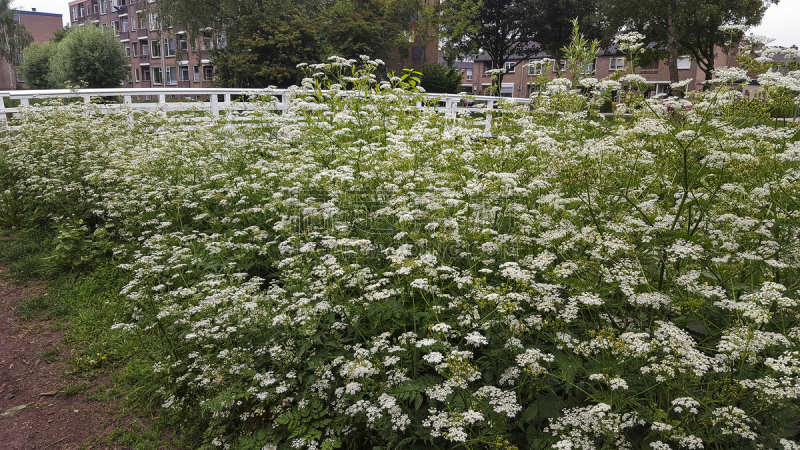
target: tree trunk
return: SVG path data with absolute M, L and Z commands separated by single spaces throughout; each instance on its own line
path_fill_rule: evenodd
M 678 50 L 679 44 L 677 26 L 675 17 L 677 5 L 676 5 L 674 0 L 668 2 L 667 9 L 667 23 L 668 57 L 668 63 L 670 79 L 671 83 L 675 83 L 680 82 L 677 64 L 678 56 Z

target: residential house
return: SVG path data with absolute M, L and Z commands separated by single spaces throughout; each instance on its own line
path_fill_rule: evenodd
M 528 58 L 512 56 L 505 64 L 506 73 L 503 78 L 500 95 L 505 97 L 526 98 L 531 95 L 531 82 L 540 75 L 553 79 L 557 77 L 557 67 L 552 63 L 547 73 L 542 73 L 543 68 L 541 64 L 534 64 L 552 56 L 544 53 L 540 53 Z M 602 80 L 618 71 L 630 70 L 630 62 L 613 47 L 600 53 L 595 61 L 587 67 L 586 73 L 579 78 L 592 76 Z M 635 72 L 654 85 L 654 89 L 651 94 L 667 93 L 671 83 L 667 61 L 657 60 L 643 67 L 637 67 Z M 491 77 L 487 72 L 493 68 L 491 58 L 486 54 L 482 54 L 474 60 L 470 93 L 481 94 L 493 84 Z M 706 76 L 694 60 L 688 56 L 681 56 L 678 61 L 679 80 L 694 79 L 688 90 L 701 90 Z M 739 66 L 733 54 L 728 57 L 722 49 L 718 49 L 715 67 L 726 66 Z M 571 79 L 571 74 L 566 69 L 566 60 L 560 60 L 559 65 L 563 75 Z

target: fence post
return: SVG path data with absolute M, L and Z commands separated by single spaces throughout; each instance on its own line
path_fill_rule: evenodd
M 214 93 L 210 95 L 210 104 L 211 112 L 213 116 L 219 116 L 219 103 L 218 94 Z
M 284 113 L 288 112 L 290 102 L 288 92 L 284 92 L 282 95 L 281 103 L 282 107 L 282 113 Z

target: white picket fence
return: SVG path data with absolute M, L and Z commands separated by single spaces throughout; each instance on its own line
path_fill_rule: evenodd
M 103 103 L 98 105 L 100 112 L 105 113 L 124 107 L 134 111 L 138 109 L 161 109 L 167 111 L 181 111 L 191 109 L 209 109 L 213 115 L 219 115 L 221 111 L 244 110 L 251 108 L 246 101 L 242 101 L 240 97 L 257 92 L 252 89 L 224 88 L 115 88 L 111 89 L 90 89 L 22 90 L 0 91 L 0 101 L 4 98 L 19 100 L 21 106 L 29 106 L 32 99 L 82 98 L 85 103 L 91 103 L 93 98 L 106 97 L 122 97 L 122 103 Z M 496 108 L 500 99 L 496 97 L 486 96 L 464 96 L 457 94 L 427 94 L 427 102 L 418 102 L 416 106 L 420 108 L 432 108 L 438 111 L 453 114 L 466 109 L 472 111 L 479 110 L 490 111 Z M 267 91 L 279 100 L 276 106 L 278 110 L 285 111 L 289 106 L 292 92 L 286 89 L 274 89 Z M 19 108 L 14 107 L 5 108 L 4 102 L 0 102 L 0 120 L 19 114 Z M 529 99 L 504 98 L 503 100 L 519 103 L 529 103 Z

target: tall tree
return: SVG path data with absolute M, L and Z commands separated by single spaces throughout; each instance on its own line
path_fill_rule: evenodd
M 598 0 L 539 0 L 535 14 L 535 39 L 542 51 L 546 53 L 559 62 L 563 57 L 563 48 L 569 44 L 572 38 L 573 26 L 571 21 L 577 19 L 580 25 L 581 34 L 589 40 L 602 38 L 602 32 L 596 23 L 598 12 Z M 556 64 L 556 70 L 560 71 L 560 64 Z
M 691 54 L 705 74 L 707 79 L 711 78 L 716 56 L 714 46 L 724 46 L 729 35 L 719 30 L 721 25 L 756 25 L 760 22 L 767 7 L 771 4 L 777 4 L 779 0 L 601 0 L 601 20 L 606 30 L 612 34 L 622 29 L 636 30 L 645 35 L 650 44 L 667 53 L 671 82 L 679 81 L 677 62 L 680 52 L 685 52 Z
M 732 36 L 719 28 L 724 25 L 733 25 L 754 26 L 760 23 L 767 8 L 772 4 L 777 4 L 779 0 L 707 0 L 697 2 L 694 6 L 694 14 L 687 16 L 683 22 L 685 26 L 679 30 L 681 48 L 691 54 L 704 74 L 706 79 L 711 79 L 716 57 L 715 47 L 725 47 Z
M 485 51 L 492 59 L 492 69 L 503 69 L 514 54 L 523 59 L 538 53 L 541 49 L 534 42 L 538 0 L 443 0 L 441 6 L 442 10 L 440 30 L 446 52 L 452 57 L 476 56 L 481 51 Z M 503 73 L 498 76 L 498 86 L 502 83 Z
M 33 39 L 22 24 L 15 22 L 14 17 L 14 9 L 10 8 L 11 0 L 0 0 L 0 59 L 4 60 L 15 66 L 18 62 L 16 59 L 17 54 L 21 53 L 24 48 L 32 43 Z

